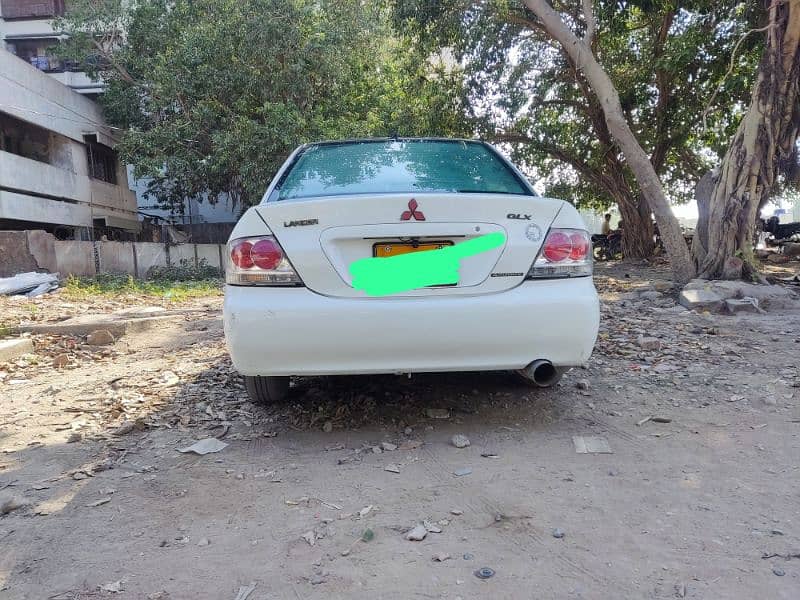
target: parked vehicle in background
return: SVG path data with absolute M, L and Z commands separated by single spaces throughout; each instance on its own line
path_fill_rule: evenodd
M 535 385 L 553 385 L 566 369 L 586 362 L 592 351 L 599 325 L 599 303 L 592 279 L 591 239 L 576 209 L 565 201 L 537 196 L 523 175 L 490 145 L 472 140 L 402 138 L 326 142 L 303 145 L 288 158 L 268 188 L 261 204 L 248 210 L 236 226 L 228 244 L 224 318 L 227 341 L 234 366 L 245 376 L 247 390 L 256 401 L 275 402 L 287 394 L 290 376 L 492 370 L 516 370 Z M 400 270 L 405 255 L 424 269 L 457 256 L 457 271 L 424 286 L 402 289 L 402 280 L 419 274 Z M 372 294 L 358 282 L 356 264 L 383 271 L 392 293 Z
M 617 233 L 612 233 L 607 235 L 601 234 L 596 234 L 591 236 L 593 256 L 596 261 L 604 261 L 620 259 L 622 258 L 621 234 Z

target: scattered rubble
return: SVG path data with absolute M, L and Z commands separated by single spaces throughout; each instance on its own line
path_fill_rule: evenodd
M 0 363 L 10 361 L 27 354 L 31 354 L 34 352 L 34 348 L 32 340 L 28 338 L 16 338 L 14 339 L 0 340 Z
M 438 408 L 427 408 L 425 412 L 427 417 L 433 419 L 450 419 L 450 412 L 448 409 Z
M 98 329 L 89 333 L 87 337 L 87 344 L 91 346 L 102 346 L 114 344 L 116 340 L 110 331 L 106 329 Z
M 786 309 L 800 307 L 800 301 L 797 294 L 783 286 L 754 284 L 740 281 L 694 279 L 685 286 L 680 295 L 680 303 L 685 307 L 692 310 L 707 310 L 711 312 L 719 312 L 725 309 L 729 311 L 744 308 L 748 302 L 751 306 L 749 310 L 756 308 L 755 312 L 760 312 L 766 309 Z M 727 303 L 731 300 L 745 300 L 745 302 L 737 302 Z
M 194 453 L 200 455 L 219 452 L 229 445 L 215 438 L 205 438 L 185 448 L 177 449 L 180 453 Z
M 405 538 L 410 541 L 423 541 L 429 532 L 423 524 L 418 524 L 405 534 Z
M 465 435 L 461 434 L 454 434 L 451 439 L 451 444 L 457 448 L 464 448 L 470 446 L 470 441 Z
M 597 436 L 573 436 L 573 441 L 576 453 L 601 453 L 610 454 L 612 451 L 607 440 L 605 438 Z
M 16 496 L 8 495 L 4 497 L 0 497 L 0 516 L 8 514 L 16 510 L 18 510 L 27 506 L 27 501 Z
M 99 590 L 114 593 L 118 593 L 123 592 L 124 588 L 124 583 L 123 579 L 118 581 L 112 582 L 105 584 L 99 585 Z

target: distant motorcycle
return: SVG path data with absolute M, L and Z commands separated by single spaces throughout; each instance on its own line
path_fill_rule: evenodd
M 621 234 L 613 233 L 608 235 L 600 234 L 592 235 L 593 255 L 595 260 L 599 262 L 622 258 Z

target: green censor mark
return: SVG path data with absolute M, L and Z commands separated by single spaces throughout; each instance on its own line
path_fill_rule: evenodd
M 391 257 L 376 257 L 360 259 L 351 263 L 349 270 L 353 278 L 352 284 L 355 289 L 363 290 L 368 296 L 386 296 L 432 285 L 452 285 L 458 282 L 458 271 L 461 259 L 494 249 L 503 245 L 506 239 L 505 234 L 501 232 L 493 232 L 455 245 L 439 249 L 408 253 Z

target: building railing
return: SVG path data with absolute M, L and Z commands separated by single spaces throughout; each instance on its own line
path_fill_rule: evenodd
M 40 70 L 47 73 L 74 72 L 79 72 L 83 71 L 81 64 L 77 61 L 57 59 L 58 58 L 43 56 L 30 57 L 29 61 L 31 65 Z

